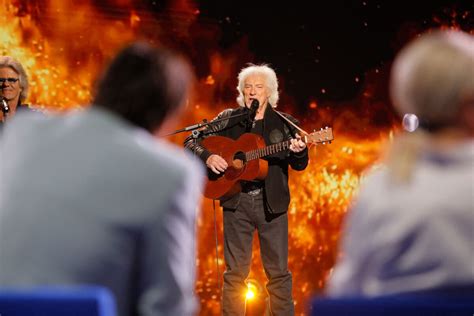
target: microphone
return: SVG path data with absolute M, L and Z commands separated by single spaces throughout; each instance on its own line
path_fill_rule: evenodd
M 251 105 L 249 109 L 249 119 L 250 121 L 254 121 L 256 113 L 259 107 L 259 101 L 257 99 L 253 99 L 251 103 Z
M 246 126 L 246 130 L 248 131 L 252 130 L 251 129 L 255 124 L 255 119 L 256 113 L 259 107 L 259 102 L 257 99 L 253 99 L 249 108 L 246 108 L 248 113 L 247 117 L 242 123 Z
M 1 103 L 2 111 L 4 114 L 8 114 L 10 110 L 8 103 L 7 103 L 5 98 L 4 97 L 0 97 L 1 98 L 1 102 L 0 103 Z
M 251 113 L 255 113 L 257 110 L 259 106 L 259 101 L 257 99 L 253 99 L 252 103 L 251 104 L 250 109 Z

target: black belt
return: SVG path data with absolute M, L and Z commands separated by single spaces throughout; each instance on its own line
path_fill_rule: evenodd
M 242 190 L 240 190 L 244 193 L 250 194 L 252 195 L 256 195 L 262 192 L 264 187 L 264 183 L 262 182 L 242 182 L 241 184 Z

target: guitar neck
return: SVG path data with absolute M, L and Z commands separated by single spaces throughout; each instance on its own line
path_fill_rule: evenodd
M 289 140 L 275 144 L 269 145 L 265 147 L 245 152 L 245 156 L 247 161 L 263 158 L 263 157 L 283 151 L 289 149 L 291 141 Z M 322 143 L 323 145 L 327 143 L 330 144 L 333 139 L 332 128 L 321 128 L 320 132 L 315 130 L 312 134 L 306 134 L 300 139 L 307 144 L 315 144 Z
M 290 143 L 292 143 L 288 140 L 280 143 L 269 145 L 263 148 L 259 148 L 254 150 L 249 151 L 245 153 L 246 159 L 248 161 L 262 158 L 266 156 L 280 152 L 289 149 Z

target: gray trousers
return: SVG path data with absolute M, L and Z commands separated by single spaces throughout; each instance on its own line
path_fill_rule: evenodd
M 294 304 L 292 298 L 292 276 L 288 269 L 288 213 L 272 214 L 266 211 L 262 193 L 255 196 L 243 193 L 237 210 L 224 209 L 224 252 L 226 267 L 224 274 L 223 297 L 223 315 L 236 315 L 241 316 L 245 314 L 245 295 L 247 287 L 245 281 L 248 276 L 251 266 L 253 234 L 257 229 L 260 245 L 260 251 L 265 273 L 268 279 L 266 286 L 270 300 L 271 315 L 294 315 Z

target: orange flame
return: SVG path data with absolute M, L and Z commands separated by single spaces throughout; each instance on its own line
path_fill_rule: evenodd
M 33 8 L 28 8 L 22 12 L 8 1 L 4 0 L 0 4 L 2 12 L 0 19 L 2 26 L 2 40 L 0 44 L 1 53 L 11 55 L 20 60 L 25 67 L 30 79 L 30 93 L 29 100 L 37 107 L 43 107 L 54 108 L 59 110 L 74 107 L 88 103 L 91 98 L 92 85 L 98 72 L 102 68 L 104 61 L 119 47 L 125 42 L 134 38 L 130 25 L 123 20 L 111 20 L 95 9 L 86 1 L 81 1 L 80 4 L 69 1 L 44 1 L 41 5 L 41 15 Z M 38 23 L 40 15 L 43 23 Z
M 179 0 L 171 4 L 167 15 L 155 16 L 151 13 L 132 7 L 135 1 L 125 0 L 109 1 L 110 7 L 95 7 L 92 0 L 74 1 L 51 0 L 43 1 L 0 0 L 0 40 L 0 54 L 13 56 L 22 62 L 29 74 L 31 85 L 29 100 L 34 106 L 60 110 L 81 106 L 90 102 L 95 78 L 105 63 L 124 43 L 143 36 L 151 41 L 159 41 L 163 38 L 178 38 L 190 46 L 195 45 L 190 27 L 200 12 L 191 1 Z M 399 128 L 394 115 L 387 112 L 385 81 L 378 80 L 387 71 L 378 69 L 367 75 L 368 84 L 357 101 L 335 107 L 315 101 L 311 102 L 303 125 L 306 129 L 333 126 L 335 141 L 330 145 L 310 148 L 310 164 L 304 172 L 290 172 L 291 202 L 289 212 L 289 265 L 294 277 L 294 295 L 297 315 L 305 314 L 308 299 L 323 289 L 326 277 L 330 272 L 336 257 L 341 225 L 351 201 L 356 194 L 364 170 L 376 162 L 384 145 Z M 204 117 L 210 118 L 226 106 L 221 100 L 231 100 L 225 87 L 235 87 L 234 78 L 239 66 L 252 59 L 244 40 L 226 52 L 214 52 L 207 62 L 209 66 L 196 88 L 196 103 L 190 105 L 182 123 L 188 126 Z M 216 257 L 214 225 L 217 229 L 218 272 L 221 279 L 224 268 L 222 241 L 222 212 L 218 208 L 214 215 L 212 201 L 204 199 L 202 212 L 198 222 L 199 231 L 198 238 L 199 246 L 197 259 L 198 275 L 196 290 L 201 302 L 201 315 L 220 315 L 219 299 L 221 292 L 217 285 Z M 256 241 L 250 277 L 264 285 L 266 279 L 259 256 L 258 244 Z M 216 26 L 206 25 L 198 35 L 215 40 Z M 447 13 L 451 26 L 458 27 L 456 16 L 451 11 Z M 178 135 L 171 139 L 179 144 L 186 135 Z M 470 13 L 462 12 L 457 16 L 466 19 L 470 17 Z M 167 29 L 160 27 L 161 20 L 166 20 Z M 174 31 L 173 36 L 167 33 L 168 28 Z M 324 94 L 326 89 L 319 87 Z

